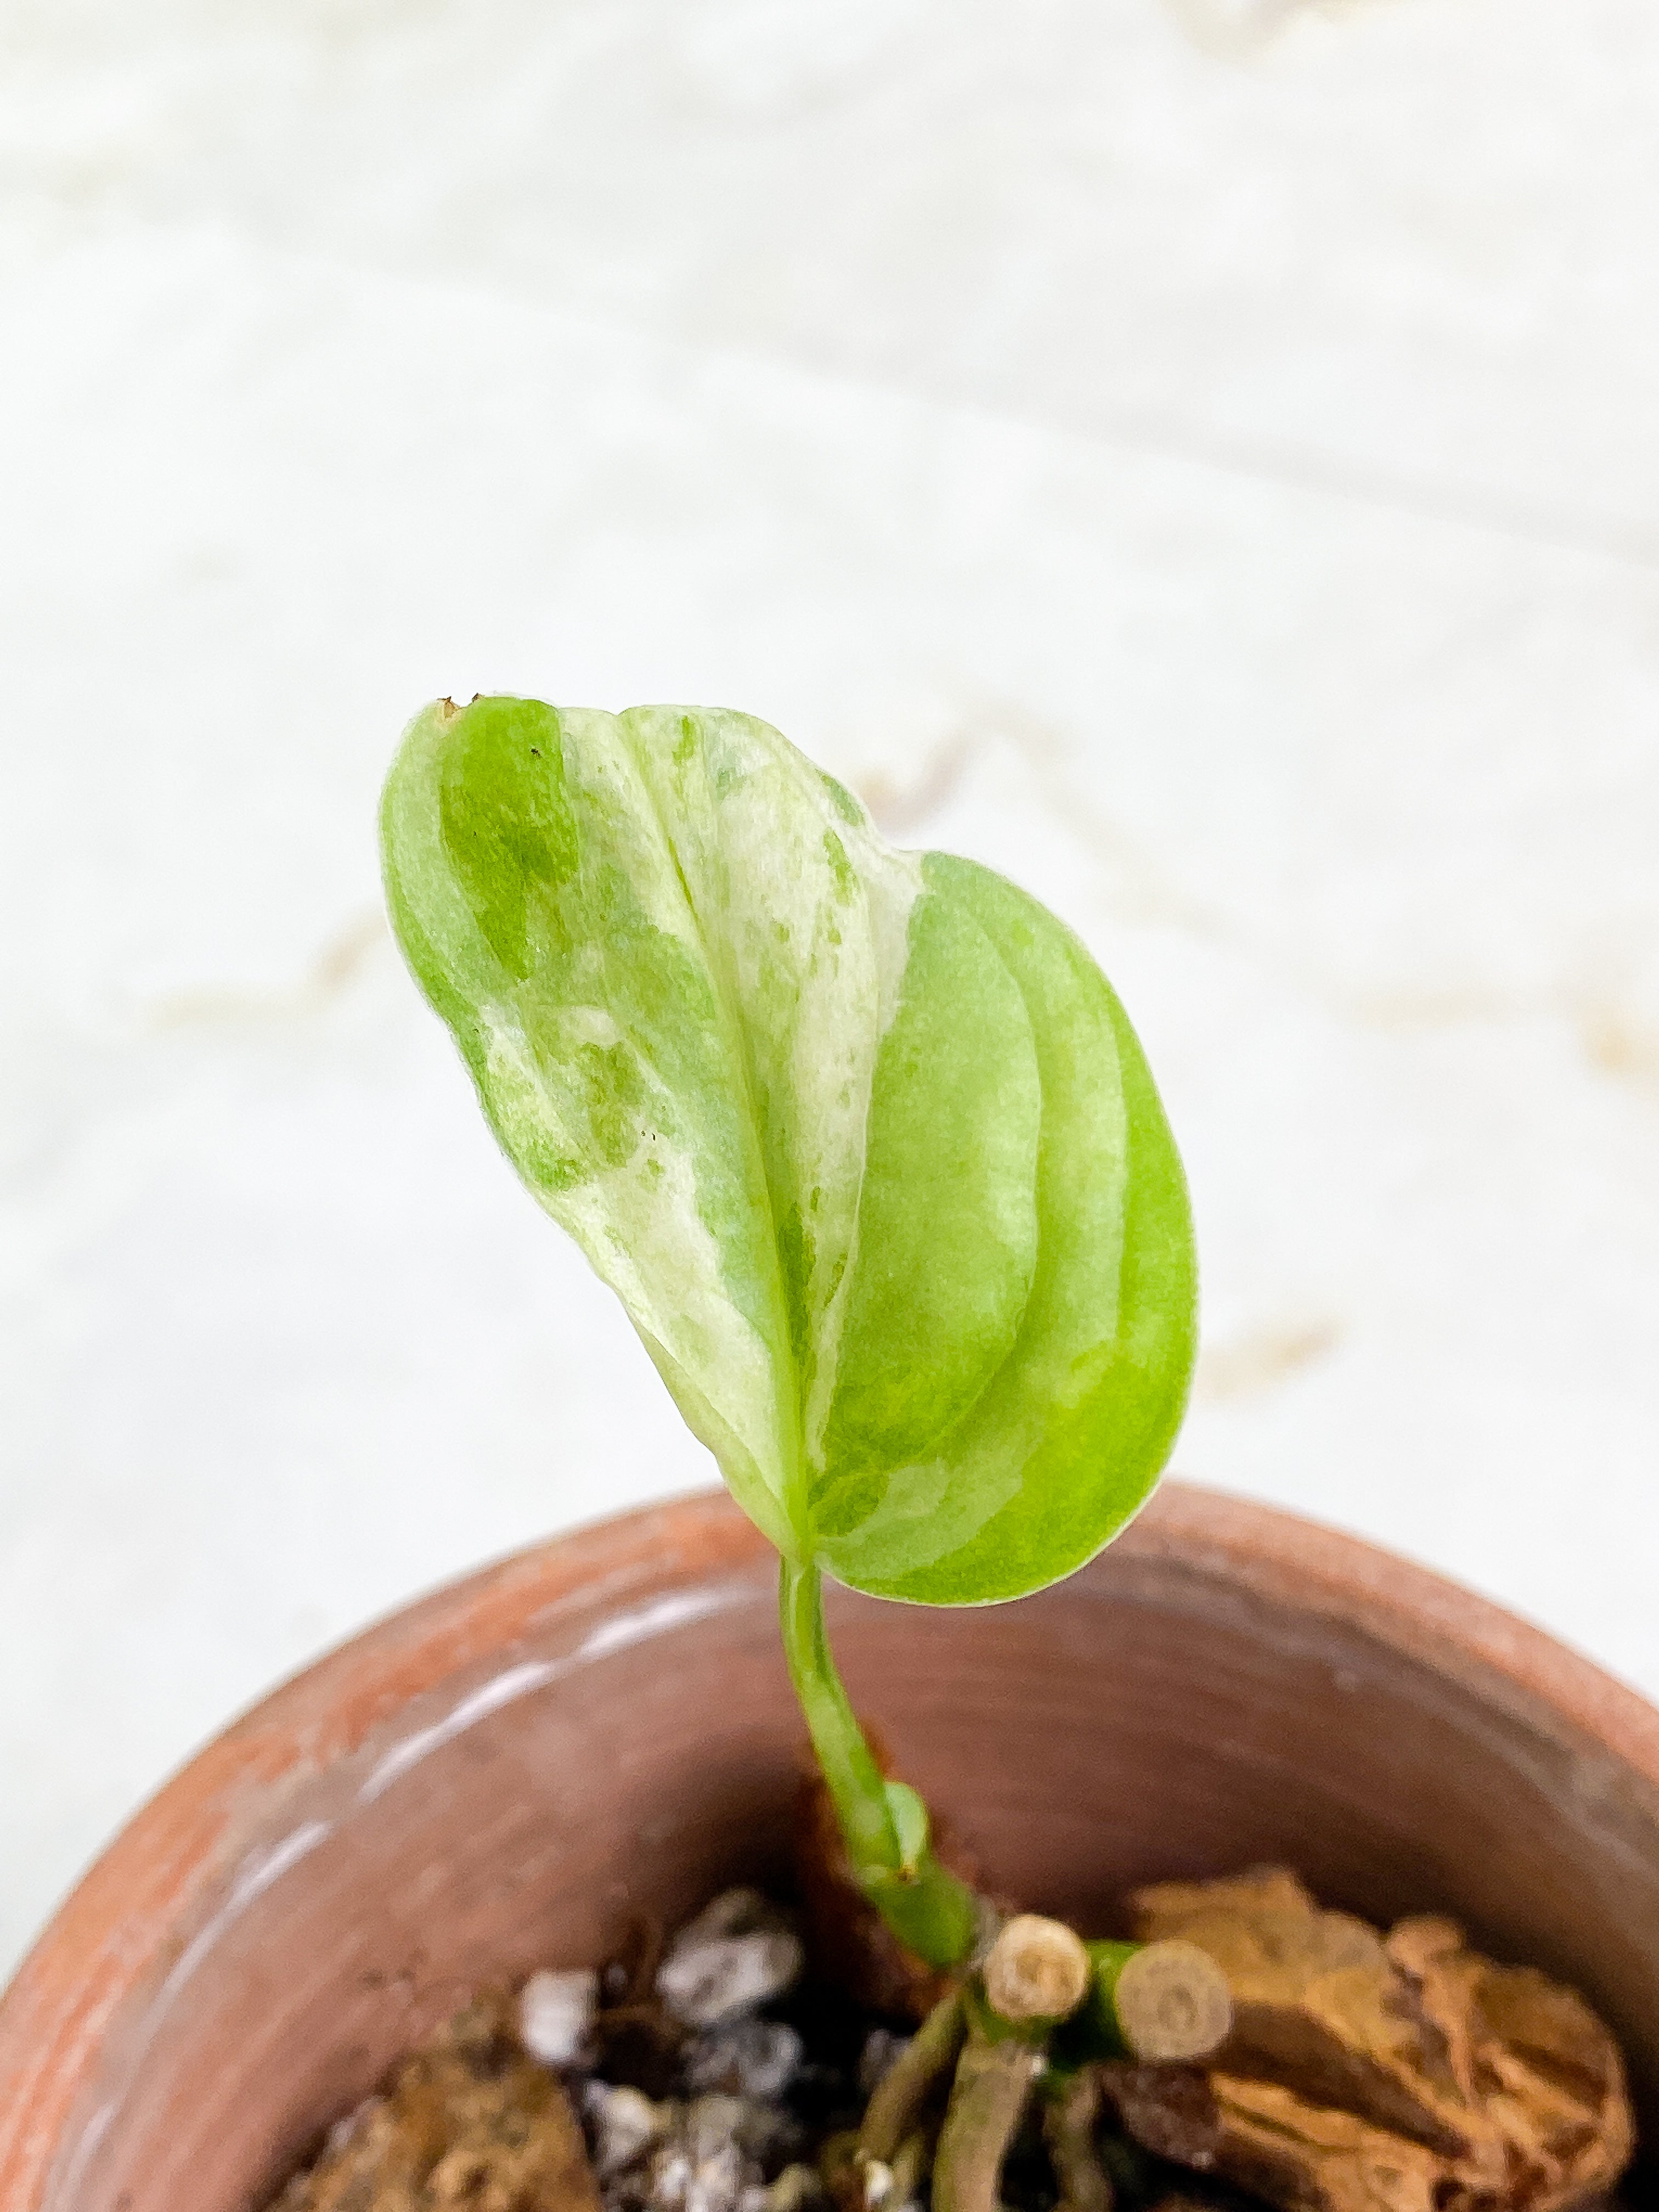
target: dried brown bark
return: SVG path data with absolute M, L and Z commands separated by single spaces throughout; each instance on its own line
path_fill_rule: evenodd
M 1147 2148 L 1206 2172 L 1216 2173 L 1296 2212 L 1437 2212 L 1446 2164 L 1437 2155 L 1343 2111 L 1308 2104 L 1277 2083 L 1236 2080 L 1194 2069 L 1122 2068 L 1110 2082 L 1127 2129 Z
M 388 2090 L 363 2107 L 312 2168 L 289 2185 L 272 2212 L 600 2212 L 600 2198 L 576 2116 L 557 2078 L 525 2056 L 513 2033 L 510 2002 L 493 1995 L 477 2001 L 400 2066 Z
M 1255 2191 L 1291 2212 L 1571 2212 L 1609 2190 L 1631 2155 L 1632 2123 L 1617 2045 L 1581 1997 L 1532 1970 L 1500 1967 L 1468 1949 L 1456 1925 L 1439 1918 L 1402 1921 L 1388 1937 L 1348 1915 L 1323 1911 L 1291 1874 L 1270 1869 L 1222 1882 L 1158 1885 L 1133 1899 L 1140 1939 L 1179 1938 L 1202 1947 L 1226 1972 L 1236 2007 L 1234 2032 L 1207 2069 L 1111 2068 L 1107 2075 L 1129 2132 L 1150 2148 Z

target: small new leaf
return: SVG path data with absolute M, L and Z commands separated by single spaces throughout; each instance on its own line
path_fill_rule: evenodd
M 716 1457 L 736 1498 L 783 1554 L 872 1592 L 945 1603 L 1009 1598 L 1080 1565 L 1115 1532 L 1152 1488 L 1178 1426 L 1193 1360 L 1195 1272 L 1185 1182 L 1139 1045 L 1111 989 L 1079 941 L 1032 899 L 971 862 L 889 848 L 854 800 L 763 723 L 730 712 L 645 708 L 615 716 L 500 697 L 429 707 L 407 731 L 387 784 L 381 817 L 389 907 L 410 966 L 460 1045 L 494 1131 L 528 1186 L 618 1294 L 690 1425 Z

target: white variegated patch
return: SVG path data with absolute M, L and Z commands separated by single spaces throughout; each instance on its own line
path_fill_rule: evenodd
M 880 1037 L 898 1001 L 908 914 L 921 889 L 918 860 L 884 846 L 856 801 L 831 786 L 775 732 L 751 718 L 723 712 L 637 708 L 624 716 L 702 933 L 710 966 L 731 997 L 746 1050 L 751 1109 L 764 1133 L 764 1161 L 775 1235 L 787 1241 L 792 1208 L 811 1251 L 804 1281 L 797 1376 L 804 1454 L 810 1466 L 835 1383 L 840 1328 L 855 1249 L 872 1075 Z

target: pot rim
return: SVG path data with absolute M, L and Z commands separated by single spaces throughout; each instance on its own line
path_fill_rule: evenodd
M 59 2140 L 114 2014 L 176 1947 L 191 1903 L 222 1860 L 252 1799 L 347 1755 L 408 1702 L 522 1638 L 556 1606 L 618 1576 L 619 1560 L 675 1561 L 699 1577 L 754 1569 L 770 1548 L 722 1490 L 701 1488 L 669 1501 L 606 1517 L 478 1569 L 380 1618 L 287 1680 L 214 1737 L 167 1781 L 106 1848 L 54 1914 L 0 2000 L 0 2203 L 21 2212 L 37 2206 Z M 1587 1738 L 1659 1790 L 1659 1710 L 1585 1657 L 1493 1602 L 1397 1554 L 1279 1508 L 1206 1487 L 1169 1480 L 1116 1542 L 1146 1562 L 1223 1582 L 1259 1601 L 1340 1622 L 1460 1681 L 1482 1701 L 1518 1711 L 1553 1735 Z

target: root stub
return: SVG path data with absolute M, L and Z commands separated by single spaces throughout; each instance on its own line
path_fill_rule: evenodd
M 1002 2163 L 1019 2126 L 1042 2066 L 1041 2055 L 1016 2039 L 993 2045 L 971 2039 L 962 2054 L 938 2148 L 932 2191 L 933 2212 L 998 2212 Z
M 916 2128 L 928 2102 L 955 2068 L 967 2033 L 961 1994 L 954 1990 L 939 2002 L 870 2099 L 858 2136 L 858 2148 L 862 2155 L 889 2164 Z
M 1098 2069 L 1089 2069 L 1078 2075 L 1061 2094 L 1048 2100 L 1043 2115 L 1043 2132 L 1060 2195 L 1060 2212 L 1114 2212 L 1115 2191 L 1101 2161 L 1096 2137 L 1103 2094 Z
M 1209 2056 L 1225 2040 L 1232 2024 L 1232 2005 L 1227 1981 L 1218 1965 L 1198 1945 L 1178 1939 L 1151 1943 L 1130 1956 L 1117 1976 L 1114 1996 L 1118 2021 L 1131 2051 L 1143 2063 L 1191 2062 Z

